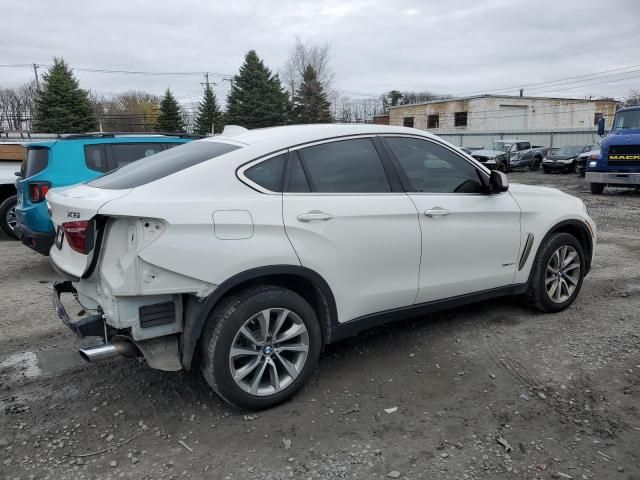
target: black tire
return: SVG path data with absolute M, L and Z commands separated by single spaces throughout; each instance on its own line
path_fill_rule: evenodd
M 11 239 L 18 239 L 17 235 L 10 223 L 12 216 L 15 221 L 15 206 L 17 202 L 17 197 L 14 195 L 3 201 L 0 205 L 0 229 L 5 235 Z
M 497 165 L 497 170 L 503 173 L 507 173 L 508 169 L 505 161 L 501 162 Z
M 319 358 L 322 344 L 321 332 L 317 317 L 313 309 L 306 300 L 296 293 L 288 289 L 276 286 L 263 285 L 245 290 L 229 298 L 213 310 L 202 337 L 202 369 L 204 377 L 213 390 L 226 402 L 236 407 L 251 410 L 257 410 L 269 408 L 284 402 L 294 396 L 303 386 L 312 374 Z M 232 376 L 229 358 L 230 350 L 237 334 L 247 320 L 264 309 L 277 307 L 288 309 L 296 314 L 302 321 L 308 332 L 309 342 L 307 358 L 301 371 L 292 383 L 277 393 L 263 396 L 253 395 L 240 388 Z
M 530 172 L 531 171 L 538 171 L 540 167 L 542 160 L 542 159 L 535 157 L 529 165 Z
M 580 166 L 578 162 L 575 162 L 573 165 L 572 170 L 574 174 L 579 175 L 580 175 L 581 170 Z
M 543 169 L 544 174 L 550 174 L 550 170 L 549 169 L 545 169 L 543 167 Z
M 605 186 L 605 184 L 599 183 L 590 183 L 590 190 L 592 194 L 602 194 L 604 190 Z
M 585 258 L 583 249 L 580 243 L 573 235 L 566 233 L 556 233 L 545 239 L 539 248 L 535 259 L 528 289 L 526 295 L 526 300 L 528 304 L 543 312 L 553 313 L 563 310 L 573 303 L 580 291 L 583 282 L 585 270 Z M 580 273 L 577 285 L 572 295 L 564 303 L 556 303 L 550 298 L 545 285 L 545 274 L 550 258 L 557 249 L 565 245 L 573 247 L 578 254 L 580 265 Z

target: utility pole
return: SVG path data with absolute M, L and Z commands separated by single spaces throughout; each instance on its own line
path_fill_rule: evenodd
M 38 74 L 38 70 L 39 66 L 35 63 L 34 62 L 33 66 L 35 78 L 36 87 L 37 91 L 40 91 L 39 79 Z

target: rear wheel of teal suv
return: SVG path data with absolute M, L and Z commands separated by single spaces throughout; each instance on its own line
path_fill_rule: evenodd
M 132 134 L 98 133 L 70 135 L 54 141 L 40 142 L 27 144 L 27 154 L 17 182 L 17 194 L 15 206 L 15 233 L 26 246 L 44 255 L 48 255 L 56 234 L 47 209 L 46 195 L 50 189 L 69 186 L 88 181 L 122 166 L 200 137 L 180 134 Z

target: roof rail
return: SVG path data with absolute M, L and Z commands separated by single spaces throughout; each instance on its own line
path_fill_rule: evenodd
M 190 134 L 183 132 L 157 132 L 93 132 L 77 134 L 70 134 L 62 136 L 61 140 L 91 139 L 94 138 L 112 138 L 126 136 L 132 137 L 143 136 L 166 136 L 184 138 L 191 138 L 195 139 L 204 138 L 202 135 Z

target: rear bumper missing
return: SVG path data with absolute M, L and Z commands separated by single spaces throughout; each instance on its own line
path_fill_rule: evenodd
M 72 321 L 67 312 L 60 298 L 62 293 L 70 293 L 77 296 L 76 290 L 71 281 L 63 281 L 61 282 L 55 282 L 53 286 L 53 303 L 58 316 L 64 324 L 68 327 L 80 338 L 94 336 L 104 336 L 105 332 L 105 326 L 104 315 L 99 312 L 96 314 L 83 317 L 76 321 Z

